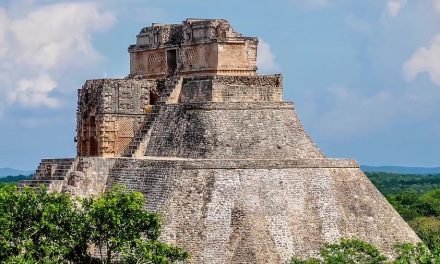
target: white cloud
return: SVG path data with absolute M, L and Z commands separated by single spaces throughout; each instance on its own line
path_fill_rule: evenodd
M 388 16 L 392 17 L 396 17 L 400 12 L 403 7 L 406 3 L 406 0 L 391 0 L 387 2 L 387 12 Z
M 434 7 L 436 11 L 440 13 L 440 0 L 434 0 Z
M 59 79 L 63 77 L 62 69 L 83 67 L 97 62 L 103 57 L 92 47 L 92 33 L 108 29 L 116 20 L 110 12 L 101 11 L 96 4 L 83 2 L 76 3 L 62 3 L 36 7 L 23 16 L 16 17 L 0 7 L 0 105 L 18 104 L 25 107 L 55 107 L 59 105 L 59 98 L 54 97 L 54 91 L 58 90 Z
M 18 81 L 18 86 L 15 90 L 10 91 L 8 96 L 11 104 L 17 102 L 22 105 L 29 106 L 39 106 L 56 107 L 60 104 L 54 97 L 50 97 L 49 94 L 56 88 L 57 84 L 48 74 L 43 74 L 34 79 L 23 79 Z
M 8 20 L 6 12 L 0 8 L 0 56 L 5 55 L 3 54 L 7 51 L 6 42 L 5 37 L 6 39 L 6 33 L 9 26 L 8 24 Z
M 440 34 L 433 39 L 430 47 L 422 47 L 417 50 L 412 56 L 404 65 L 404 72 L 405 76 L 408 81 L 414 80 L 418 75 L 425 72 L 428 73 L 432 82 L 440 86 Z
M 266 42 L 261 38 L 259 38 L 257 61 L 257 65 L 260 72 L 265 73 L 272 73 L 278 71 L 279 71 L 279 65 L 275 62 L 275 57 L 272 52 L 270 44 Z

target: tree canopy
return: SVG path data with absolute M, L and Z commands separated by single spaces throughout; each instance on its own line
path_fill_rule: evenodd
M 320 252 L 321 253 L 320 258 L 316 258 L 302 259 L 293 257 L 290 261 L 290 264 L 435 264 L 440 263 L 440 258 L 438 254 L 433 253 L 422 243 L 416 245 L 405 243 L 395 245 L 395 259 L 390 259 L 380 253 L 376 247 L 363 241 L 356 239 L 342 239 L 340 242 L 332 244 L 328 244 L 323 247 Z
M 12 185 L 0 185 L 0 263 L 42 263 L 46 264 L 67 263 L 147 263 L 157 264 L 172 263 L 187 259 L 189 254 L 177 247 L 163 243 L 158 240 L 160 233 L 160 215 L 144 210 L 144 198 L 141 193 L 128 191 L 124 188 L 117 186 L 97 198 L 85 199 L 76 199 L 66 194 L 48 192 L 43 188 L 35 189 L 27 188 L 19 189 Z

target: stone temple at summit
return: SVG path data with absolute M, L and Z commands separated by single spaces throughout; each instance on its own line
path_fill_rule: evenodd
M 392 245 L 399 242 L 415 243 L 421 241 L 360 170 L 358 163 L 352 160 L 327 158 L 305 132 L 295 112 L 294 103 L 283 101 L 283 80 L 281 75 L 258 75 L 256 66 L 258 38 L 246 37 L 235 31 L 225 19 L 187 19 L 180 24 L 154 24 L 141 30 L 134 45 L 127 48 L 130 55 L 130 73 L 125 79 L 106 79 L 88 80 L 78 92 L 77 125 L 77 158 L 43 159 L 31 181 L 21 182 L 29 186 L 46 185 L 53 191 L 68 192 L 81 197 L 97 195 L 114 185 L 121 184 L 132 190 L 142 191 L 147 200 L 147 208 L 161 213 L 164 221 L 161 239 L 184 248 L 192 254 L 189 263 L 284 263 L 293 256 L 302 257 L 316 256 L 324 243 L 337 241 L 342 238 L 358 238 L 374 244 L 387 255 L 392 255 Z

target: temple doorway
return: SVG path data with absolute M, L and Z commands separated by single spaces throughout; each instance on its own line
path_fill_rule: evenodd
M 167 63 L 168 73 L 170 74 L 174 74 L 177 68 L 177 50 L 175 49 L 170 49 L 172 50 L 167 50 L 166 56 L 167 58 Z

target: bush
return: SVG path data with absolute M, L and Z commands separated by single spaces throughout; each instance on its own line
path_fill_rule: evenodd
M 432 264 L 439 263 L 435 261 L 435 257 L 431 253 L 426 245 L 420 243 L 416 245 L 411 244 L 407 243 L 397 244 L 395 248 L 397 254 L 397 258 L 392 262 L 395 264 Z
M 320 259 L 313 258 L 304 260 L 296 258 L 290 259 L 290 264 L 383 264 L 387 263 L 391 264 L 435 264 L 440 263 L 440 259 L 439 255 L 431 253 L 427 246 L 421 243 L 415 245 L 407 243 L 399 244 L 395 245 L 396 260 L 389 260 L 384 256 L 372 245 L 357 239 L 344 239 L 338 243 L 325 245 L 321 250 L 321 255 Z
M 303 260 L 295 258 L 291 260 L 290 264 L 316 264 L 320 263 L 327 264 L 352 264 L 356 263 L 367 264 L 378 264 L 387 263 L 387 258 L 380 253 L 377 248 L 367 243 L 360 240 L 354 239 L 343 239 L 338 243 L 325 245 L 320 251 L 321 255 L 321 259 L 313 259 Z
M 160 217 L 155 213 L 144 210 L 144 198 L 141 193 L 128 191 L 121 187 L 115 187 L 96 199 L 76 200 L 66 194 L 54 193 L 47 192 L 44 188 L 38 189 L 25 188 L 20 190 L 11 185 L 0 185 L 0 263 L 19 264 L 42 263 L 46 264 L 71 263 L 116 263 L 120 262 L 125 263 L 172 263 L 188 258 L 188 253 L 178 248 L 162 243 L 157 240 L 160 234 Z M 90 245 L 95 245 L 102 257 L 97 260 L 89 250 Z M 132 262 L 137 258 L 139 262 Z

